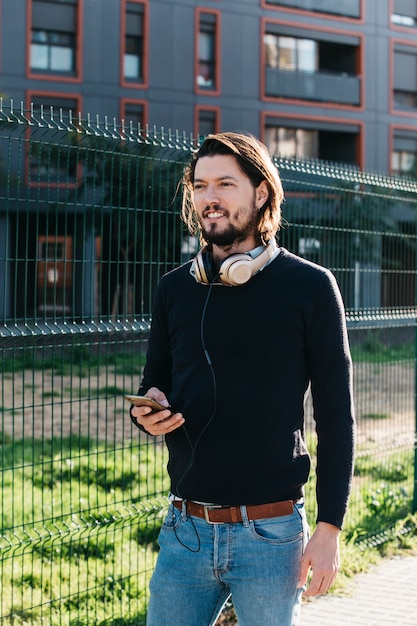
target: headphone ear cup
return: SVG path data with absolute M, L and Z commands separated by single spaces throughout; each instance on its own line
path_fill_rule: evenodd
M 218 277 L 221 283 L 232 286 L 239 286 L 244 284 L 250 280 L 257 272 L 263 269 L 268 262 L 272 260 L 277 252 L 277 246 L 275 238 L 272 238 L 261 254 L 254 258 L 246 254 L 238 253 L 230 256 L 222 261 L 219 272 L 217 270 L 213 258 L 206 245 L 199 251 L 192 263 L 192 272 L 198 282 L 205 284 L 211 284 Z
M 216 274 L 211 254 L 207 252 L 205 248 L 202 248 L 198 253 L 194 259 L 193 264 L 193 269 L 196 280 L 201 283 L 206 284 L 210 284 L 213 280 Z
M 235 254 L 224 260 L 220 268 L 220 279 L 222 283 L 234 286 L 239 286 L 249 281 L 253 274 L 253 270 L 250 257 L 248 255 L 240 254 Z
M 221 282 L 227 285 L 236 286 L 242 285 L 249 281 L 257 272 L 263 269 L 268 262 L 272 260 L 277 252 L 277 246 L 275 238 L 272 238 L 261 254 L 254 258 L 251 257 L 246 254 L 235 254 L 223 260 L 219 272 Z

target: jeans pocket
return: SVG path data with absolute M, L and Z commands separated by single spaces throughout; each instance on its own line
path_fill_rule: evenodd
M 250 528 L 253 536 L 259 540 L 274 544 L 279 544 L 299 541 L 303 536 L 303 524 L 298 512 L 294 511 L 293 514 L 285 516 L 266 519 L 255 520 L 250 522 Z
M 170 531 L 174 530 L 180 526 L 181 520 L 181 512 L 175 508 L 171 503 L 170 505 L 163 523 L 161 530 L 165 530 Z

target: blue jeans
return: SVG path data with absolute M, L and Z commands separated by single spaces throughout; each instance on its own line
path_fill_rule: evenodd
M 215 623 L 227 599 L 232 595 L 239 626 L 298 626 L 302 590 L 297 589 L 301 556 L 309 533 L 303 504 L 296 504 L 292 515 L 252 521 L 247 521 L 246 508 L 242 507 L 243 523 L 211 524 L 200 518 L 188 516 L 171 505 L 159 536 L 160 552 L 150 584 L 150 599 L 146 626 L 211 626 Z

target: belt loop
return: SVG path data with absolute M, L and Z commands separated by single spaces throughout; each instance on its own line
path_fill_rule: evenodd
M 181 510 L 181 521 L 183 522 L 187 521 L 187 501 L 183 499 L 182 501 Z
M 240 507 L 241 511 L 242 521 L 244 527 L 248 528 L 249 526 L 249 520 L 248 518 L 246 505 L 241 505 Z

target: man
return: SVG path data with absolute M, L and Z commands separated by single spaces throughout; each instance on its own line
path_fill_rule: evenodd
M 209 135 L 186 168 L 184 178 L 183 217 L 193 235 L 198 231 L 205 246 L 194 259 L 163 277 L 157 289 L 145 371 L 139 393 L 152 397 L 168 408 L 156 412 L 144 407 L 131 407 L 131 418 L 150 435 L 165 435 L 169 453 L 168 469 L 171 480 L 171 505 L 160 535 L 160 552 L 150 586 L 148 626 L 204 626 L 213 624 L 231 593 L 239 626 L 296 626 L 310 568 L 313 574 L 305 596 L 325 593 L 333 582 L 339 567 L 339 536 L 349 494 L 353 461 L 354 424 L 351 393 L 351 364 L 341 296 L 331 273 L 276 246 L 275 236 L 280 225 L 283 194 L 280 178 L 265 146 L 252 136 L 235 133 Z M 310 462 L 304 439 L 304 399 L 310 384 L 318 436 L 317 493 L 318 513 L 316 530 L 309 540 L 303 502 L 303 487 L 309 476 Z

